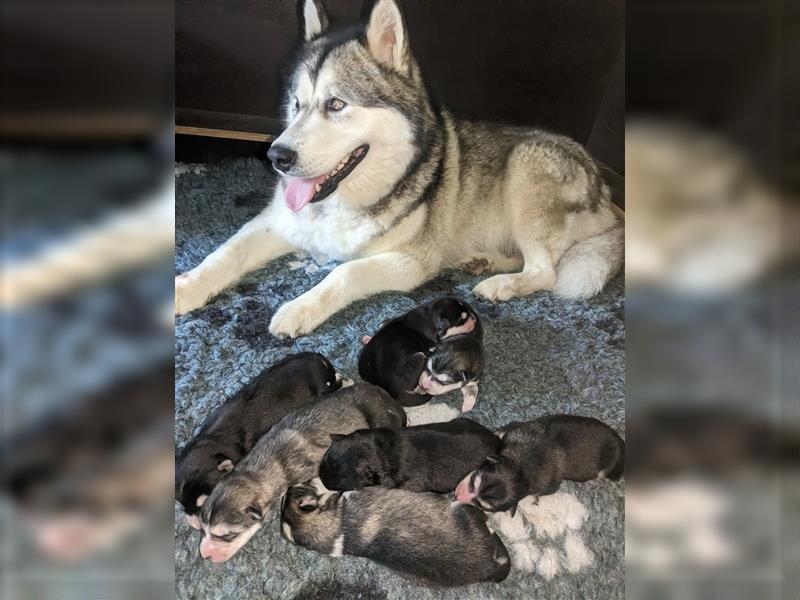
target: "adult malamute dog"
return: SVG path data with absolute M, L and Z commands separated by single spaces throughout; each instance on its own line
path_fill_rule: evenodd
M 459 120 L 432 103 L 410 49 L 402 16 L 394 0 L 378 0 L 366 26 L 332 32 L 319 0 L 302 0 L 304 39 L 286 93 L 286 129 L 273 143 L 267 155 L 281 176 L 270 205 L 198 266 L 176 279 L 176 313 L 193 311 L 246 273 L 296 249 L 345 261 L 314 288 L 278 309 L 269 327 L 275 336 L 303 336 L 352 302 L 388 290 L 410 290 L 437 275 L 444 268 L 461 265 L 497 273 L 476 285 L 474 293 L 496 302 L 548 289 L 567 297 L 586 297 L 597 293 L 622 265 L 624 228 L 594 162 L 579 144 L 562 136 L 538 130 Z

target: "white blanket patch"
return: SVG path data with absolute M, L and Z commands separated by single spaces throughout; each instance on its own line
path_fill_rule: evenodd
M 585 544 L 579 532 L 589 514 L 584 505 L 574 496 L 565 492 L 558 492 L 548 496 L 541 496 L 537 505 L 534 497 L 526 497 L 520 503 L 513 519 L 508 512 L 491 514 L 489 523 L 499 534 L 508 548 L 514 568 L 526 573 L 537 573 L 548 581 L 562 571 L 575 573 L 594 564 L 594 554 Z
M 540 497 L 537 505 L 535 497 L 530 496 L 523 498 L 518 505 L 518 511 L 522 512 L 526 520 L 535 528 L 537 537 L 554 539 L 563 535 L 567 529 L 576 530 L 581 528 L 587 516 L 587 510 L 574 495 L 563 492 L 557 492 L 550 495 Z
M 446 422 L 454 419 L 462 414 L 458 410 L 443 403 L 429 403 L 419 406 L 404 408 L 407 416 L 408 426 L 414 426 L 440 422 Z

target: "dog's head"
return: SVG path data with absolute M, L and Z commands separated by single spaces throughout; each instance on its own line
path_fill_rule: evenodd
M 501 512 L 510 510 L 513 517 L 518 502 L 524 495 L 524 483 L 518 469 L 507 459 L 501 456 L 489 456 L 480 467 L 466 476 L 457 486 L 454 493 L 456 501 L 474 505 L 488 512 Z
M 409 51 L 408 38 L 401 13 L 393 0 L 379 0 L 374 6 L 367 25 L 332 31 L 319 0 L 301 0 L 301 17 L 304 40 L 290 76 L 284 99 L 286 129 L 272 144 L 267 156 L 282 177 L 282 190 L 287 207 L 295 211 L 333 195 L 348 206 L 363 207 L 378 201 L 392 190 L 414 159 L 426 119 L 432 118 L 430 104 L 416 64 Z
M 290 542 L 318 549 L 332 541 L 335 534 L 339 528 L 339 502 L 342 495 L 338 493 L 327 490 L 318 478 L 308 482 L 290 487 L 284 496 L 281 508 L 281 534 Z
M 182 450 L 176 459 L 175 468 L 175 498 L 181 505 L 191 526 L 195 528 L 199 528 L 198 514 L 202 505 L 217 483 L 233 469 L 234 465 L 233 460 L 224 453 L 213 443 L 202 439 L 197 443 L 190 444 Z
M 419 378 L 419 388 L 430 395 L 439 395 L 468 386 L 477 392 L 477 383 L 482 373 L 483 367 L 483 352 L 480 339 L 472 336 L 458 335 L 444 339 L 434 348 L 428 358 L 425 368 Z
M 332 444 L 321 461 L 319 473 L 320 480 L 327 489 L 339 491 L 348 491 L 382 484 L 384 477 L 375 437 L 385 432 L 377 433 L 373 430 L 358 430 L 346 436 L 340 435 L 331 435 Z
M 202 506 L 200 513 L 201 526 L 203 535 L 199 549 L 201 557 L 216 563 L 228 561 L 260 528 L 269 508 L 264 494 L 255 478 L 247 474 L 234 471 L 226 477 L 216 486 Z
M 433 301 L 430 306 L 431 319 L 439 340 L 458 335 L 472 332 L 478 324 L 478 319 L 472 308 L 465 302 L 456 298 L 448 296 Z

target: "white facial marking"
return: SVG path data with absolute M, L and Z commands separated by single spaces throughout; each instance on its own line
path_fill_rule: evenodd
M 210 534 L 217 535 L 225 535 L 232 532 L 223 524 L 218 525 L 211 529 L 206 525 L 203 526 L 206 535 L 202 537 L 199 548 L 201 557 L 205 559 L 209 559 L 214 563 L 226 562 L 240 550 L 261 527 L 262 523 L 259 522 L 238 534 L 234 540 L 227 542 L 212 539 Z
M 344 538 L 344 534 L 341 534 L 334 542 L 333 549 L 329 556 L 333 557 L 341 557 L 343 554 Z
M 288 523 L 289 522 L 284 521 L 281 526 L 283 532 L 285 536 L 290 542 L 294 543 L 294 539 L 293 539 L 291 527 Z

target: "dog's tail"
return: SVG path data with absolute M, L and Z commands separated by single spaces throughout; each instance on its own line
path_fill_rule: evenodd
M 600 292 L 609 280 L 617 274 L 624 262 L 624 240 L 625 234 L 624 221 L 618 223 L 610 229 L 578 242 L 564 253 L 556 267 L 557 278 L 553 289 L 556 294 L 569 298 L 588 298 Z

